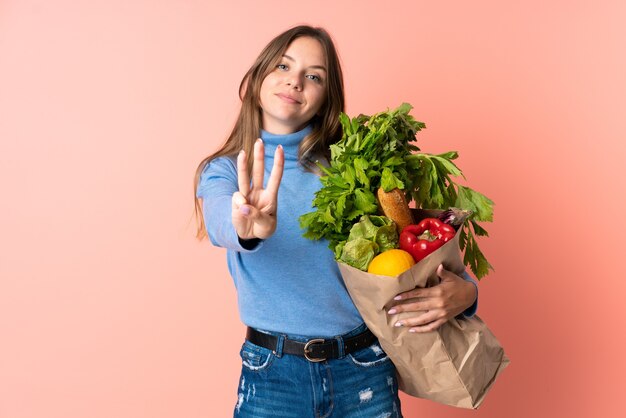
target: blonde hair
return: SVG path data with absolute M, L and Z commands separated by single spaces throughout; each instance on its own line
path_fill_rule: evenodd
M 293 40 L 303 36 L 311 37 L 319 41 L 325 53 L 327 73 L 325 86 L 326 92 L 325 101 L 317 115 L 311 119 L 312 131 L 304 138 L 299 147 L 298 158 L 303 167 L 309 171 L 314 168 L 313 157 L 319 155 L 330 158 L 330 145 L 338 141 L 342 134 L 339 116 L 344 110 L 345 101 L 344 96 L 343 76 L 339 58 L 330 35 L 323 28 L 301 25 L 292 28 L 278 35 L 267 44 L 243 78 L 239 87 L 239 96 L 242 102 L 240 112 L 233 129 L 225 143 L 219 150 L 202 160 L 196 170 L 194 182 L 194 192 L 195 214 L 197 228 L 196 239 L 201 240 L 207 237 L 202 208 L 202 199 L 196 197 L 202 171 L 213 159 L 223 156 L 234 156 L 242 149 L 246 151 L 248 173 L 252 168 L 254 142 L 258 137 L 262 128 L 262 122 L 259 96 L 261 85 L 266 76 L 273 70 Z

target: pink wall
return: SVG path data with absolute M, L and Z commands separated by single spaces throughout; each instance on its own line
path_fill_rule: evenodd
M 225 268 L 224 251 L 193 240 L 192 181 L 197 162 L 220 144 L 235 118 L 238 82 L 255 56 L 273 35 L 297 23 L 321 24 L 333 34 L 344 63 L 349 114 L 375 112 L 408 101 L 416 107 L 412 113 L 429 127 L 419 137 L 425 152 L 457 151 L 469 184 L 496 201 L 495 219 L 482 246 L 497 271 L 481 282 L 480 314 L 504 345 L 512 361 L 479 411 L 467 411 L 402 397 L 406 417 L 625 417 L 622 389 L 626 371 L 622 357 L 625 282 L 623 273 L 624 141 L 626 9 L 621 1 L 330 2 L 229 1 L 217 6 L 207 1 L 4 1 L 0 2 L 0 188 L 2 195 L 0 228 L 0 418 L 190 418 L 231 416 L 235 401 L 244 326 L 238 320 L 234 288 Z

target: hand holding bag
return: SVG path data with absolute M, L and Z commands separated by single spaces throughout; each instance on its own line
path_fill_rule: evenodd
M 475 409 L 479 407 L 498 376 L 510 362 L 499 342 L 483 321 L 476 315 L 470 318 L 451 319 L 434 331 L 425 333 L 409 333 L 407 327 L 394 327 L 396 321 L 415 316 L 416 312 L 403 312 L 392 315 L 386 314 L 393 304 L 393 299 L 397 294 L 419 287 L 431 286 L 440 282 L 435 270 L 439 265 L 460 275 L 465 269 L 459 249 L 460 227 L 454 238 L 397 277 L 381 276 L 368 273 L 340 262 L 339 267 L 350 295 L 368 327 L 379 338 L 380 344 L 396 366 L 400 389 L 409 395 L 457 407 Z M 413 210 L 417 220 L 438 215 L 441 211 Z

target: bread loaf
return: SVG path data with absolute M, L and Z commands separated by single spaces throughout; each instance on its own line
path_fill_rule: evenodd
M 397 188 L 394 189 L 389 192 L 385 192 L 381 187 L 377 191 L 377 196 L 379 203 L 379 207 L 384 215 L 394 221 L 397 227 L 398 233 L 400 233 L 404 227 L 414 223 L 411 211 L 406 200 L 404 192 Z

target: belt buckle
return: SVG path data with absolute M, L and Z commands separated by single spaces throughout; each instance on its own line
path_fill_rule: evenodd
M 321 362 L 326 360 L 326 358 L 317 359 L 309 357 L 309 348 L 311 344 L 320 343 L 324 343 L 325 339 L 312 339 L 308 341 L 307 342 L 304 347 L 304 356 L 308 361 L 313 362 Z

